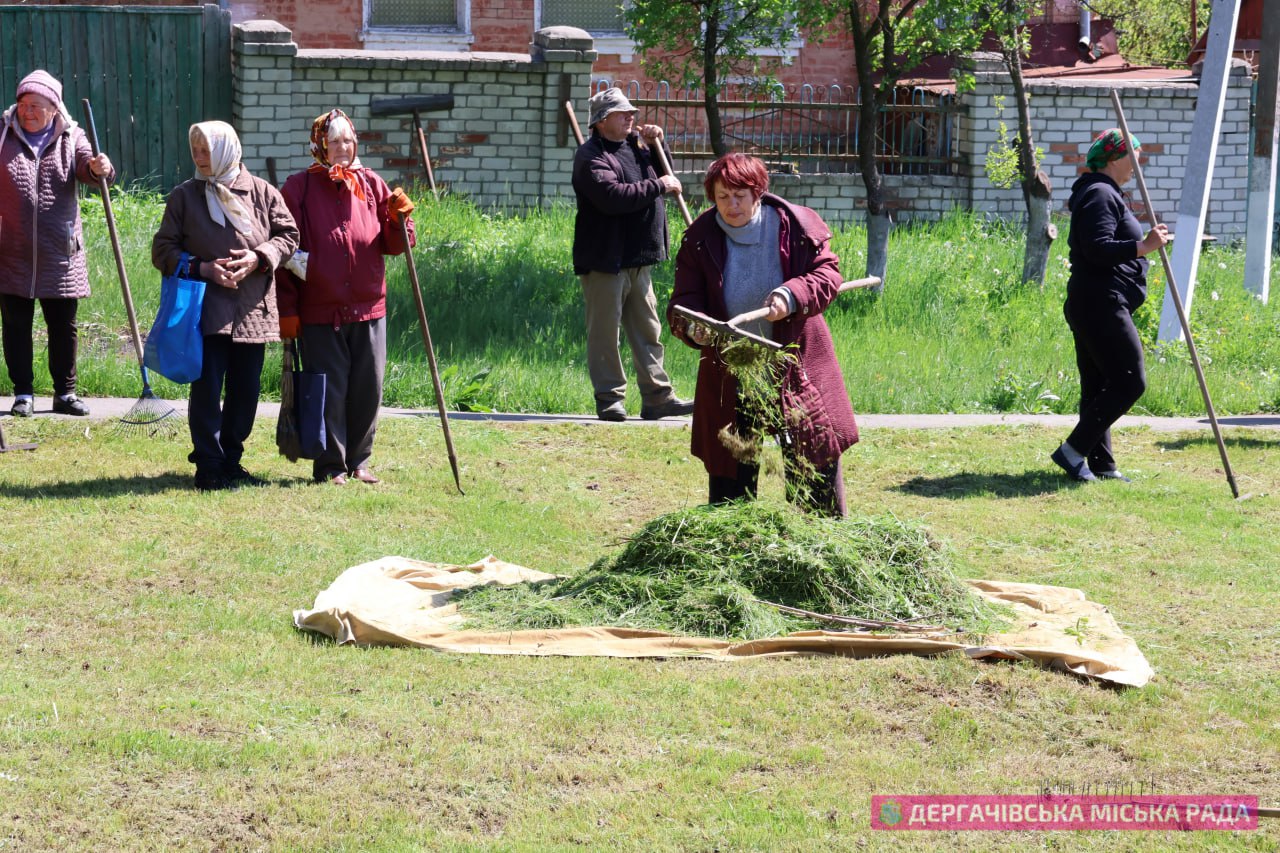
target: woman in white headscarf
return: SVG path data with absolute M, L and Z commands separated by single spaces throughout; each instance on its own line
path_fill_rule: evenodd
M 189 256 L 189 274 L 207 281 L 202 316 L 204 352 L 201 376 L 190 386 L 189 421 L 193 450 L 188 459 L 196 465 L 195 487 L 206 491 L 264 483 L 241 466 L 244 443 L 252 429 L 257 408 L 266 343 L 278 340 L 278 318 L 274 286 L 274 270 L 291 257 L 298 243 L 298 230 L 279 192 L 267 182 L 249 174 L 241 162 L 241 145 L 233 128 L 222 121 L 193 124 L 189 132 L 190 151 L 197 171 L 194 178 L 179 185 L 169 194 L 162 222 L 153 240 L 152 262 L 164 275 L 175 273 L 184 254 Z

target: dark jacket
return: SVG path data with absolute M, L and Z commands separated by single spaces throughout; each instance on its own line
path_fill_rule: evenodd
M 576 151 L 572 180 L 577 199 L 573 256 L 574 274 L 584 275 L 592 271 L 616 273 L 621 269 L 628 235 L 635 235 L 638 229 L 652 230 L 652 245 L 647 248 L 657 260 L 667 260 L 669 241 L 663 197 L 664 191 L 648 149 L 640 145 L 639 134 L 632 133 L 624 143 L 633 151 L 643 179 L 629 183 L 618 158 L 606 150 L 605 141 L 596 133 Z
M 391 191 L 381 177 L 365 167 L 354 171 L 363 186 L 367 201 L 361 202 L 345 186 L 330 179 L 327 174 L 307 170 L 292 175 L 281 190 L 285 202 L 299 227 L 301 249 L 309 254 L 305 283 L 283 268 L 275 273 L 281 316 L 297 316 L 305 324 L 331 324 L 336 328 L 343 324 L 377 319 L 386 316 L 385 255 L 398 255 L 406 251 L 401 226 L 392 222 L 387 209 Z M 408 221 L 412 240 L 413 220 Z
M 1072 216 L 1068 242 L 1071 271 L 1067 287 L 1068 300 L 1095 301 L 1106 299 L 1111 295 L 1119 296 L 1132 313 L 1146 300 L 1146 276 L 1148 261 L 1137 256 L 1138 243 L 1143 239 L 1143 228 L 1128 207 L 1125 197 L 1112 179 L 1100 172 L 1082 174 L 1074 184 L 1068 204 Z
M 858 441 L 857 426 L 827 324 L 821 314 L 837 295 L 843 279 L 830 246 L 831 231 L 816 212 L 766 193 L 761 202 L 776 207 L 780 221 L 779 247 L 785 286 L 795 297 L 796 310 L 791 316 L 773 323 L 773 338 L 783 344 L 797 343 L 799 363 L 793 370 L 802 371 L 816 392 L 829 424 L 837 455 Z M 687 337 L 685 320 L 671 308 L 677 304 L 720 320 L 729 319 L 724 297 L 723 274 L 727 254 L 725 234 L 716 221 L 714 207 L 698 217 L 686 231 L 676 259 L 675 284 L 666 319 L 674 335 L 701 352 L 693 418 L 691 450 L 704 464 L 710 475 L 736 478 L 737 462 L 720 441 L 717 435 L 722 428 L 736 423 L 737 386 L 715 347 L 699 347 Z M 831 463 L 831 459 L 810 459 L 820 466 Z M 791 413 L 784 403 L 784 419 Z
M 251 175 L 243 166 L 230 188 L 255 217 L 253 232 L 248 236 L 240 234 L 229 224 L 219 225 L 210 217 L 205 197 L 205 182 L 193 178 L 177 186 L 169 195 L 160 227 L 153 239 L 152 258 L 154 266 L 166 275 L 174 274 L 183 251 L 196 258 L 207 261 L 228 257 L 232 249 L 252 249 L 267 261 L 271 271 L 254 270 L 234 290 L 209 282 L 205 291 L 202 314 L 203 335 L 225 334 L 238 343 L 265 343 L 279 340 L 279 326 L 274 287 L 274 270 L 292 255 L 298 243 L 298 230 L 279 192 L 269 183 Z M 191 269 L 191 277 L 197 277 L 196 269 Z
M 90 171 L 91 147 L 82 130 L 59 115 L 54 118 L 57 128 L 38 159 L 19 130 L 15 110 L 11 107 L 0 119 L 0 233 L 0 293 L 27 298 L 84 298 L 90 295 L 76 181 L 96 187 L 100 184 Z M 107 177 L 109 182 L 115 179 L 114 170 Z

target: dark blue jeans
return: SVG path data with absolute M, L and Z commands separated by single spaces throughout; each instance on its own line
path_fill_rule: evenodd
M 256 415 L 266 344 L 235 343 L 229 335 L 210 335 L 204 337 L 204 350 L 201 377 L 192 383 L 189 401 L 189 425 L 193 446 L 189 459 L 200 473 L 227 474 L 236 471 L 243 454 L 245 440 L 251 433 Z M 225 402 L 222 396 L 225 383 Z

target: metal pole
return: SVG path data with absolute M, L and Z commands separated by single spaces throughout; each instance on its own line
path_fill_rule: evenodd
M 1198 355 L 1167 251 L 1162 245 L 1159 252 L 1167 279 L 1167 292 L 1170 296 L 1186 342 L 1228 482 L 1234 498 L 1240 498 L 1240 493 L 1227 454 L 1224 442 Z M 1147 188 L 1137 153 L 1130 143 L 1128 148 L 1140 192 L 1152 225 L 1159 223 Z M 1131 137 L 1118 92 L 1112 88 L 1111 99 L 1122 134 L 1127 144 Z

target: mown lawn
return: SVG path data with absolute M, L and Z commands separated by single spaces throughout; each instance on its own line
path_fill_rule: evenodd
M 899 227 L 892 236 L 889 282 L 882 297 L 863 291 L 844 295 L 826 312 L 855 410 L 880 413 L 1076 411 L 1079 393 L 1073 347 L 1061 310 L 1067 277 L 1066 221 L 1052 254 L 1045 288 L 1020 286 L 1022 235 L 1016 228 L 958 212 L 940 223 Z M 571 269 L 573 212 L 564 206 L 509 215 L 483 211 L 456 197 L 437 203 L 422 198 L 415 215 L 420 239 L 415 255 L 450 406 L 516 412 L 592 413 L 594 404 L 584 362 L 585 338 L 580 286 Z M 1223 413 L 1280 412 L 1280 308 L 1262 305 L 1242 289 L 1244 251 L 1228 247 L 1210 249 L 1201 261 L 1192 322 L 1215 403 Z M 91 195 L 83 204 L 93 295 L 81 304 L 80 387 L 84 396 L 135 396 L 140 384 L 100 203 Z M 385 398 L 389 406 L 435 405 L 405 263 L 389 259 L 389 362 Z M 1201 414 L 1204 405 L 1183 345 L 1155 346 L 1164 281 L 1158 262 L 1151 275 L 1151 298 L 1135 317 L 1147 347 L 1150 385 L 1135 413 L 1161 415 Z M 150 262 L 150 242 L 163 212 L 163 200 L 153 194 L 118 195 L 115 204 L 130 279 L 145 333 L 158 305 L 159 277 Z M 848 278 L 863 275 L 866 231 L 855 225 L 838 227 L 833 243 Z M 697 353 L 667 336 L 667 367 L 680 394 L 693 394 Z M 278 394 L 279 347 L 271 347 L 264 376 L 264 394 Z M 672 286 L 673 264 L 655 267 L 655 290 L 664 308 Z M 157 378 L 156 389 L 163 396 L 184 396 L 186 390 Z M 43 362 L 35 369 L 39 394 L 51 393 Z M 671 228 L 674 253 L 684 226 L 673 213 Z M 628 406 L 633 415 L 640 409 L 633 383 Z M 11 392 L 6 375 L 0 375 L 0 392 Z
M 115 436 L 106 424 L 37 419 L 4 423 L 9 441 L 39 440 L 36 452 L 0 455 L 0 849 L 655 850 L 1276 850 L 1280 820 L 1252 833 L 872 834 L 868 814 L 873 793 L 1033 793 L 1045 786 L 1153 787 L 1165 794 L 1256 793 L 1264 805 L 1280 806 L 1280 662 L 1275 545 L 1280 512 L 1280 433 L 1229 431 L 1232 462 L 1252 500 L 1232 502 L 1209 435 L 1120 431 L 1116 451 L 1135 483 L 1072 487 L 1045 458 L 1060 436 L 1033 427 L 869 432 L 847 457 L 851 505 L 922 522 L 951 545 L 965 575 L 1075 586 L 1109 606 L 1158 671 L 1145 689 L 1115 690 L 1030 666 L 902 657 L 873 660 L 779 659 L 735 663 L 453 656 L 411 650 L 342 648 L 294 630 L 290 618 L 346 567 L 388 554 L 462 564 L 490 554 L 548 572 L 578 572 L 656 515 L 704 500 L 703 470 L 687 453 L 688 428 L 453 424 L 467 496 L 456 494 L 434 420 L 386 420 L 374 458 L 381 486 L 310 486 L 304 469 L 274 455 L 269 424 L 260 422 L 245 463 L 271 486 L 207 495 L 191 491 L 185 441 Z

